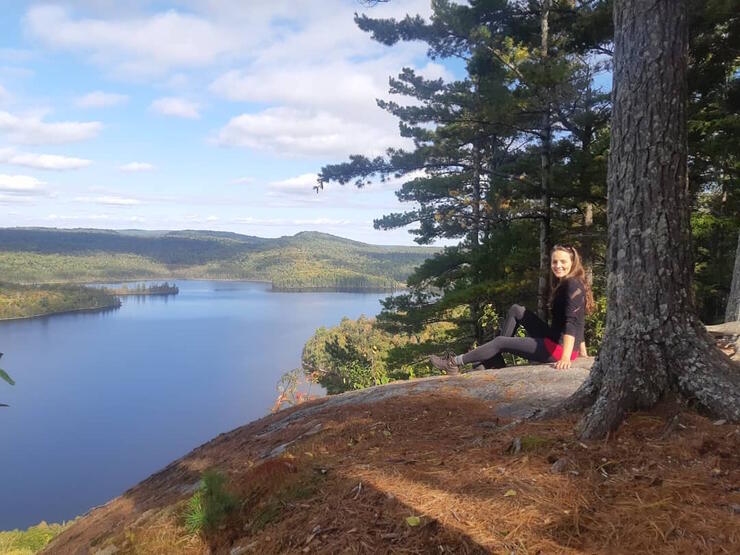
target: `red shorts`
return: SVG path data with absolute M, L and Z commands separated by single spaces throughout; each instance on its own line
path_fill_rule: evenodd
M 559 361 L 561 359 L 563 348 L 559 343 L 556 343 L 549 338 L 545 337 L 544 340 L 546 350 L 551 354 L 555 361 Z M 578 352 L 574 345 L 574 349 L 571 355 L 571 360 L 575 360 L 578 356 Z

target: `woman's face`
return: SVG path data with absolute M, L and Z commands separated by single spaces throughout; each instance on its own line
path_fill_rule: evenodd
M 551 270 L 556 278 L 561 279 L 569 274 L 572 266 L 572 259 L 570 253 L 562 250 L 555 250 L 551 256 Z

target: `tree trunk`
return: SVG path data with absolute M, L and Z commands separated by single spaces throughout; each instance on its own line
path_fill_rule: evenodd
M 476 252 L 480 249 L 481 220 L 481 170 L 482 160 L 480 143 L 480 139 L 476 136 L 472 143 L 473 166 L 472 187 L 472 228 L 470 235 L 471 250 L 475 259 L 480 255 Z M 476 298 L 470 305 L 471 314 L 475 339 L 477 345 L 481 345 L 484 341 L 485 331 L 480 322 L 481 312 L 479 302 Z M 480 278 L 478 270 L 473 278 L 477 281 Z M 476 129 L 476 135 L 478 135 L 480 131 Z
M 542 123 L 541 178 L 542 208 L 542 217 L 540 221 L 540 234 L 539 239 L 540 257 L 538 291 L 538 315 L 545 320 L 548 320 L 549 306 L 549 285 L 551 234 L 551 187 L 552 131 L 552 109 L 549 101 L 545 101 Z M 549 17 L 551 0 L 543 0 L 541 8 L 541 59 L 543 64 L 547 64 L 549 43 Z M 551 96 L 549 90 L 544 90 L 544 95 L 548 100 Z
M 593 242 L 591 239 L 593 223 L 593 202 L 586 202 L 584 208 L 584 222 L 583 220 L 584 235 L 587 239 L 587 247 L 584 254 L 583 261 L 585 267 L 586 277 L 589 287 L 593 288 L 593 265 L 594 261 L 593 250 Z
M 667 392 L 679 393 L 714 415 L 736 421 L 740 419 L 740 372 L 731 360 L 715 348 L 695 313 L 691 284 L 693 269 L 690 246 L 690 204 L 687 175 L 687 89 L 686 78 L 688 43 L 686 0 L 616 0 L 614 6 L 615 37 L 613 103 L 608 179 L 607 317 L 604 343 L 589 378 L 570 400 L 570 408 L 590 407 L 580 423 L 579 432 L 582 438 L 599 438 L 618 426 L 628 411 L 651 408 Z
M 738 234 L 738 242 L 735 259 L 734 266 L 731 289 L 727 304 L 725 316 L 725 322 L 736 321 L 740 320 L 740 234 Z

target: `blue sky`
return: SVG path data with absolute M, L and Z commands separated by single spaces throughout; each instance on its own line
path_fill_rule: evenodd
M 184 0 L 177 2 L 94 0 L 36 3 L 9 0 L 0 19 L 0 208 L 4 215 L 0 225 L 156 229 L 216 229 L 272 237 L 313 229 L 376 244 L 414 244 L 406 230 L 376 231 L 371 220 L 403 208 L 392 194 L 399 184 L 391 182 L 358 190 L 351 186 L 330 186 L 317 196 L 312 187 L 323 164 L 344 161 L 350 153 L 377 155 L 390 146 L 403 146 L 395 119 L 375 106 L 375 98 L 387 98 L 387 78 L 409 65 L 429 77 L 450 77 L 450 67 L 426 59 L 423 44 L 404 44 L 389 48 L 376 43 L 354 26 L 353 12 L 364 12 L 381 17 L 429 13 L 429 0 L 398 0 L 369 9 L 356 0 L 289 1 L 275 0 Z

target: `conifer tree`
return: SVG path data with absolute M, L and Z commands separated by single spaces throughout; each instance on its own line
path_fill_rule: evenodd
M 615 35 L 613 109 L 608 177 L 609 199 L 608 203 L 609 233 L 606 337 L 589 378 L 570 400 L 571 408 L 589 407 L 579 427 L 583 438 L 600 438 L 618 426 L 628 411 L 650 408 L 670 392 L 688 398 L 715 416 L 740 421 L 740 374 L 731 360 L 714 346 L 696 315 L 692 290 L 693 269 L 690 244 L 690 196 L 687 167 L 688 158 L 687 125 L 688 17 L 687 0 L 658 0 L 649 4 L 638 0 L 614 0 Z

